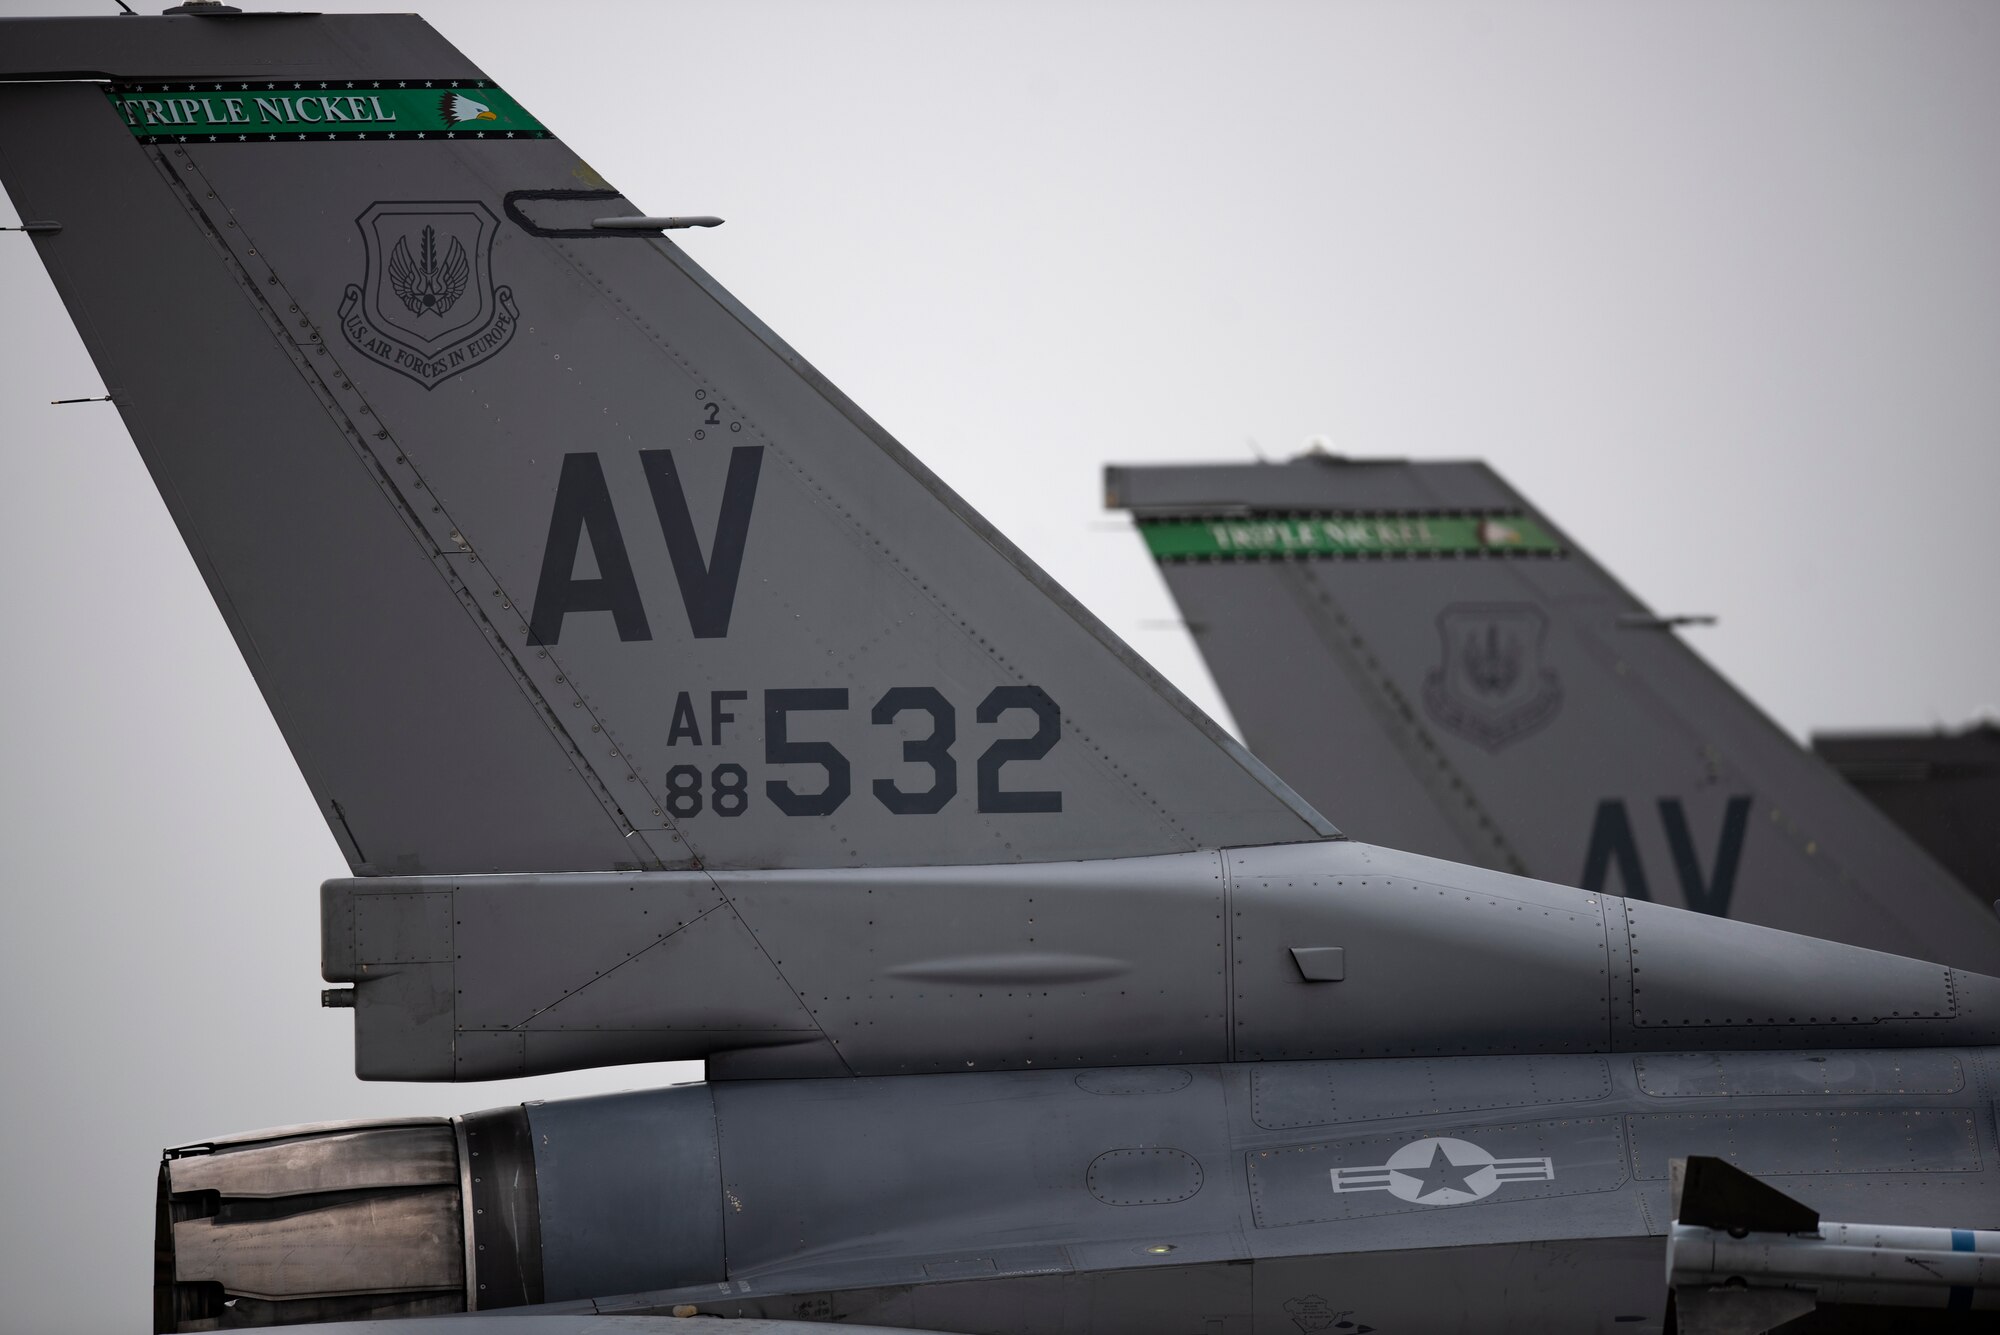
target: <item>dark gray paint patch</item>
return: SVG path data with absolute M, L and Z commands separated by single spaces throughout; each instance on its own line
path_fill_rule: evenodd
M 1956 1093 L 1965 1087 L 1964 1071 L 1956 1057 L 1946 1052 L 1911 1050 L 1894 1052 L 1847 1051 L 1778 1053 L 1660 1053 L 1634 1059 L 1640 1091 L 1655 1097 L 1761 1097 L 1814 1094 L 1896 1094 L 1941 1095 Z
M 1948 1108 L 1836 1111 L 1803 1110 L 1744 1112 L 1639 1114 L 1628 1118 L 1635 1176 L 1645 1180 L 1667 1180 L 1670 1160 L 1692 1154 L 1713 1155 L 1755 1175 L 1872 1174 L 1981 1171 L 1982 1163 L 1973 1110 Z
M 1253 1072 L 1252 1115 L 1257 1125 L 1268 1130 L 1487 1109 L 1582 1102 L 1609 1097 L 1611 1084 L 1607 1063 L 1600 1057 L 1539 1056 L 1527 1058 L 1475 1057 L 1273 1064 Z
M 533 1137 L 542 1212 L 542 1249 L 546 1299 L 552 1301 L 719 1280 L 723 1277 L 722 1193 L 713 1103 L 707 1087 L 688 1086 L 526 1106 Z

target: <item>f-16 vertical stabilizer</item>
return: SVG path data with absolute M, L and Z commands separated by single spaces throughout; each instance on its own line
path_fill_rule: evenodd
M 32 238 L 356 874 L 947 864 L 1116 856 L 1324 838 L 1333 832 L 697 265 L 524 107 L 415 16 L 260 15 L 0 20 L 0 174 L 23 216 L 60 224 Z
M 1286 464 L 1108 468 L 1107 503 L 1131 512 L 1252 750 L 1356 839 L 1994 973 L 2000 972 L 2000 919 L 1871 803 L 1788 737 L 1681 639 L 1676 618 L 1657 616 L 1486 464 L 1305 457 Z

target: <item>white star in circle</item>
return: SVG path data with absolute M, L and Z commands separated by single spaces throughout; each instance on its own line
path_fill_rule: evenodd
M 1556 1167 L 1550 1157 L 1499 1158 L 1473 1142 L 1447 1137 L 1424 1137 L 1400 1147 L 1384 1164 L 1332 1168 L 1332 1188 L 1335 1193 L 1385 1191 L 1400 1199 L 1427 1206 L 1459 1205 L 1488 1197 L 1506 1184 L 1553 1181 Z

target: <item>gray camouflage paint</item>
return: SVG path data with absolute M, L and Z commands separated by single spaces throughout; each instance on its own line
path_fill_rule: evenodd
M 664 239 L 588 233 L 590 217 L 637 211 L 554 140 L 138 143 L 95 87 L 54 77 L 476 81 L 481 75 L 414 18 L 11 22 L 0 37 L 0 172 L 23 211 L 63 222 L 36 242 L 357 876 L 325 887 L 326 973 L 351 984 L 364 1075 L 466 1079 L 673 1055 L 706 1056 L 715 1085 L 458 1119 L 455 1191 L 435 1128 L 419 1155 L 355 1163 L 310 1148 L 337 1128 L 296 1133 L 241 1209 L 211 1181 L 254 1137 L 179 1150 L 166 1166 L 166 1233 L 215 1280 L 238 1247 L 268 1302 L 397 1287 L 437 1309 L 476 1304 L 501 1256 L 536 1256 L 543 1298 L 592 1309 L 698 1305 L 958 1330 L 1305 1330 L 1371 1323 L 1589 1326 L 1657 1307 L 1666 1160 L 1729 1141 L 1854 1192 L 1850 1217 L 1990 1224 L 1991 1057 L 2000 980 L 1348 842 L 1189 706 Z M 135 307 L 204 331 L 163 352 Z M 437 1269 L 415 1276 L 390 1222 L 420 1238 Z M 374 318 L 429 357 L 475 364 L 405 366 Z M 375 1212 L 341 1193 L 386 1185 L 402 1204 Z M 466 338 L 441 326 L 459 300 L 479 301 Z M 1340 979 L 1299 963 L 1341 950 Z M 697 1284 L 622 1302 L 607 1290 Z

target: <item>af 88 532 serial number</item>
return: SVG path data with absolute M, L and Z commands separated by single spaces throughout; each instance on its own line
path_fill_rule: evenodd
M 1060 706 L 1038 685 L 1010 685 L 993 688 L 972 707 L 975 735 L 960 747 L 958 708 L 934 686 L 895 686 L 867 706 L 870 726 L 926 727 L 922 735 L 902 737 L 900 775 L 862 778 L 867 796 L 895 815 L 932 815 L 969 796 L 981 814 L 1057 813 L 1063 809 L 1060 789 L 1033 787 L 1032 771 L 1007 771 L 1045 758 L 1062 739 Z M 761 691 L 763 765 L 785 770 L 757 784 L 741 761 L 674 764 L 664 772 L 663 813 L 677 819 L 742 816 L 759 797 L 788 817 L 829 817 L 854 796 L 857 780 L 851 758 L 833 741 L 813 738 L 815 720 L 854 707 L 845 687 L 769 688 Z M 738 721 L 733 706 L 752 697 L 747 689 L 678 693 L 666 744 L 709 749 L 723 744 L 729 725 Z M 971 760 L 971 794 L 961 794 L 961 752 L 985 742 Z M 695 703 L 698 695 L 707 695 L 705 718 Z

